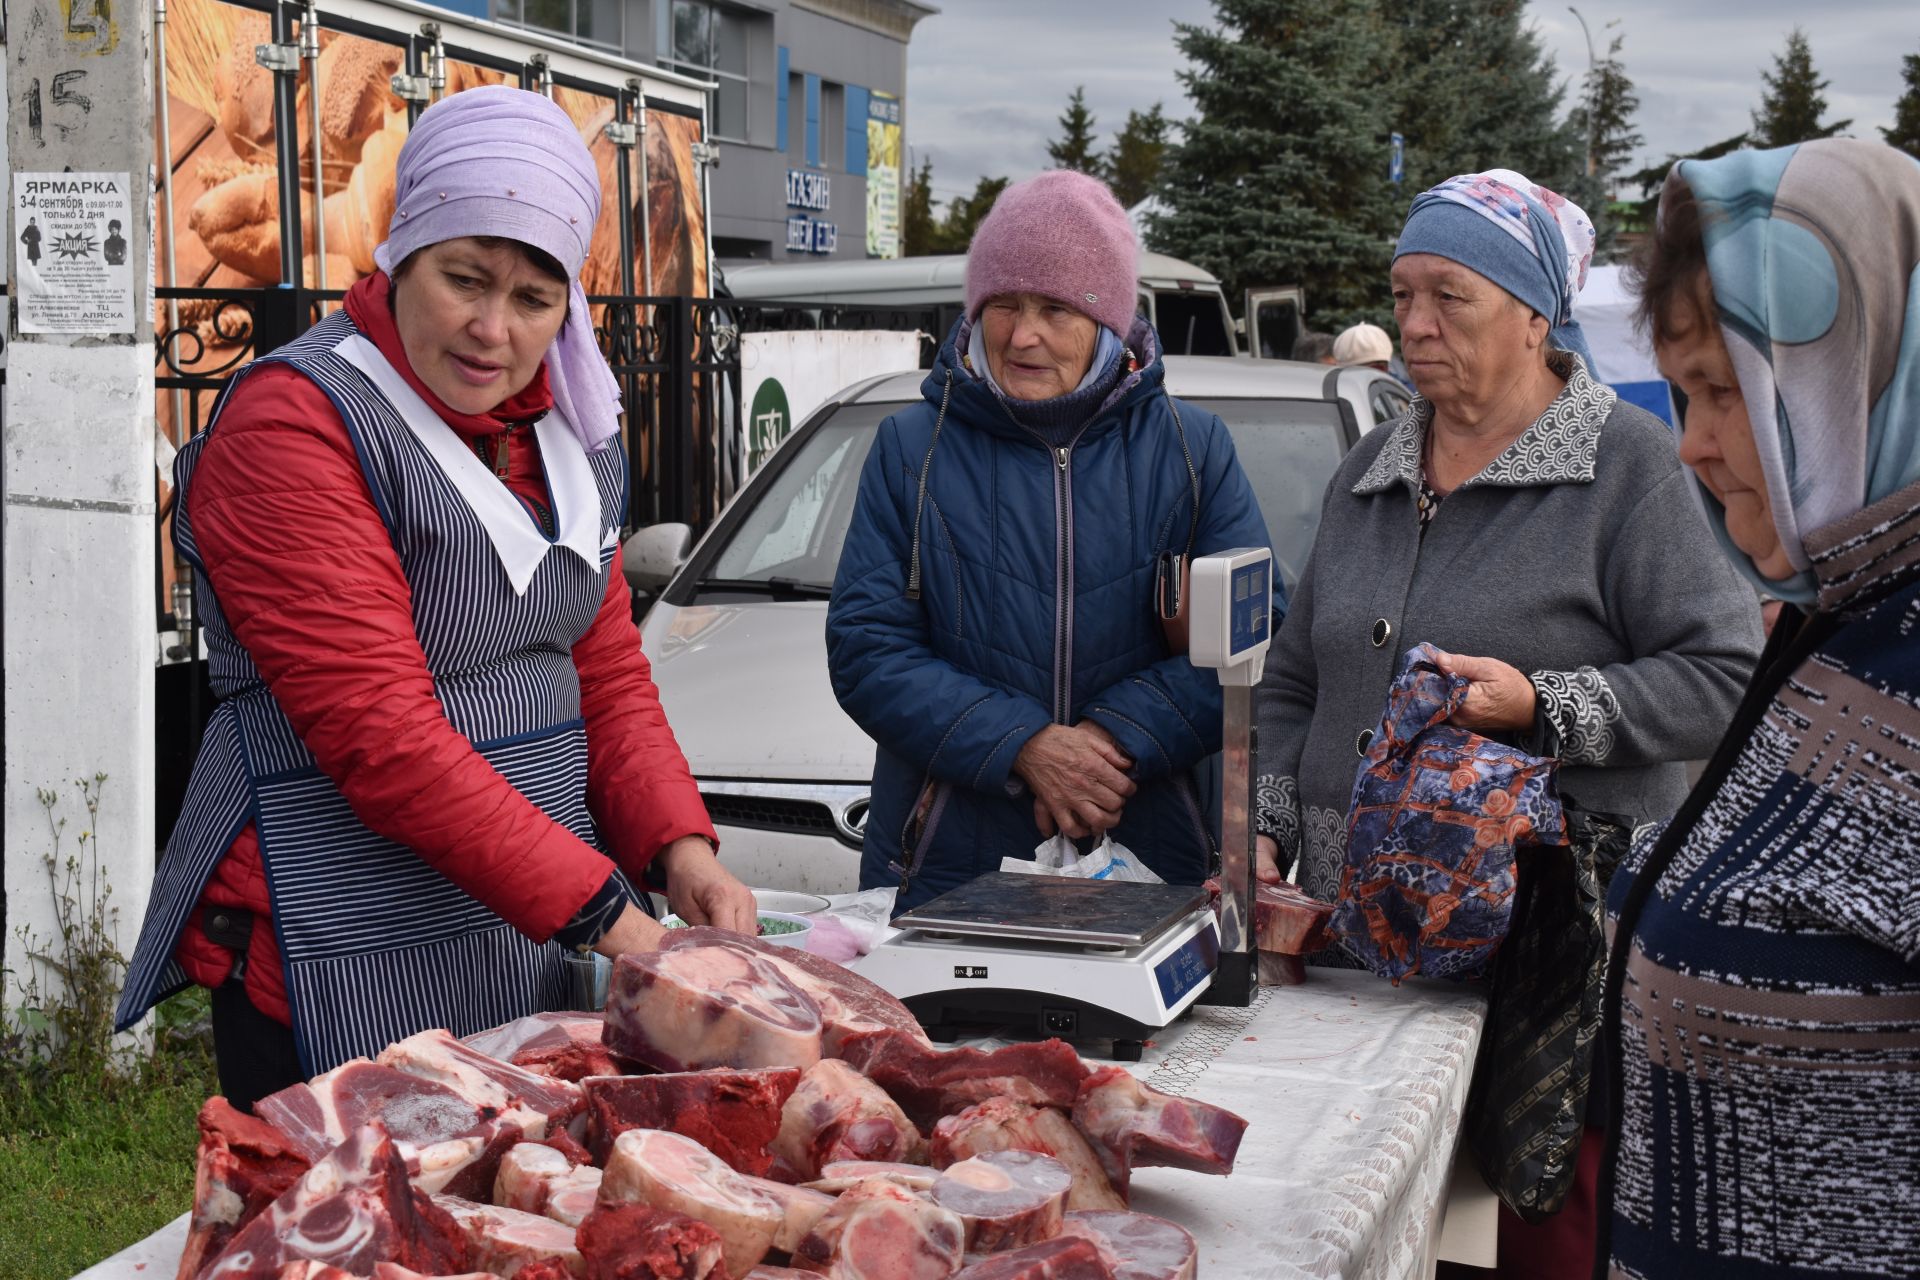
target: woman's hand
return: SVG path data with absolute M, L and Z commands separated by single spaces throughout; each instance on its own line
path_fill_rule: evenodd
M 1030 738 L 1017 755 L 1013 768 L 1026 782 L 1035 799 L 1035 819 L 1042 835 L 1050 837 L 1057 831 L 1075 839 L 1111 829 L 1119 824 L 1124 803 L 1137 789 L 1125 773 L 1133 764 L 1103 728 L 1088 720 L 1074 726 L 1049 725 Z
M 1439 652 L 1438 659 L 1441 669 L 1449 674 L 1463 677 L 1471 682 L 1464 702 L 1452 715 L 1451 722 L 1463 728 L 1482 730 L 1528 730 L 1534 725 L 1536 712 L 1537 692 L 1530 679 L 1516 668 L 1500 660 Z
M 1256 879 L 1262 883 L 1277 884 L 1282 882 L 1283 877 L 1278 866 L 1278 842 L 1270 836 L 1258 835 L 1255 842 L 1255 861 L 1254 870 Z
M 628 903 L 619 917 L 594 945 L 594 951 L 611 959 L 630 952 L 656 950 L 666 934 L 666 929 L 635 904 Z
M 711 845 L 701 836 L 688 836 L 675 841 L 657 856 L 666 878 L 669 905 L 678 916 L 690 925 L 711 925 L 752 936 L 757 933 L 757 907 L 751 891 L 721 866 Z

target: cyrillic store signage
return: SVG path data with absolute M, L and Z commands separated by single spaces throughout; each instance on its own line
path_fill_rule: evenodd
M 786 203 L 788 207 L 824 212 L 830 208 L 830 177 L 825 173 L 812 170 L 788 169 L 786 176 Z
M 834 252 L 837 246 L 837 227 L 835 223 L 801 216 L 788 217 L 786 249 L 790 252 L 826 255 Z

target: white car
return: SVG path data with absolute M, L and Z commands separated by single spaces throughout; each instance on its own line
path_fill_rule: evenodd
M 924 370 L 875 378 L 840 392 L 794 432 L 738 494 L 688 557 L 686 526 L 658 525 L 639 531 L 628 543 L 624 562 L 630 582 L 656 596 L 641 630 L 665 710 L 721 836 L 721 861 L 749 885 L 821 893 L 855 888 L 874 757 L 873 743 L 841 710 L 830 687 L 824 638 L 828 599 L 867 453 L 879 422 L 919 399 Z M 1282 580 L 1291 591 L 1308 556 L 1326 482 L 1362 432 L 1399 416 L 1410 399 L 1401 383 L 1372 369 L 1200 357 L 1167 358 L 1167 385 L 1174 394 L 1222 417 L 1262 507 Z

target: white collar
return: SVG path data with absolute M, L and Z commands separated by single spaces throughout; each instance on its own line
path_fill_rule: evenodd
M 494 547 L 517 595 L 523 595 L 549 550 L 563 546 L 598 571 L 602 546 L 600 498 L 590 465 L 574 430 L 555 407 L 534 424 L 556 519 L 561 522 L 557 538 L 550 542 L 535 525 L 522 503 L 478 457 L 470 446 L 415 391 L 370 340 L 353 332 L 334 351 L 363 372 L 383 394 L 480 521 Z

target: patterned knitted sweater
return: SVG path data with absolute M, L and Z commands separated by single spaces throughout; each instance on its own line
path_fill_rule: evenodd
M 1920 1270 L 1920 978 L 1920 484 L 1808 540 L 1822 594 L 1813 616 L 1777 630 L 1728 735 L 1699 785 L 1664 832 L 1650 833 L 1613 883 L 1614 951 L 1609 994 L 1615 1125 L 1600 1215 L 1605 1275 L 1635 1280 L 1906 1276 Z

